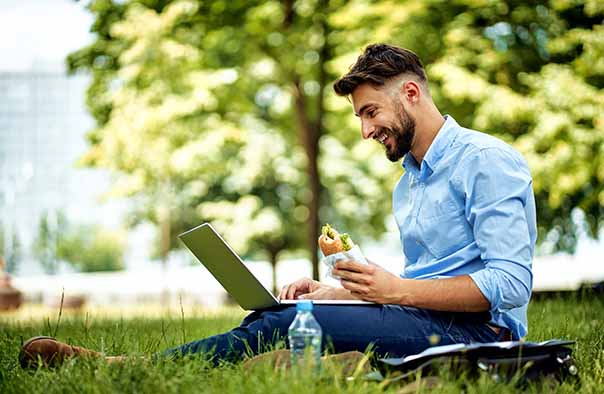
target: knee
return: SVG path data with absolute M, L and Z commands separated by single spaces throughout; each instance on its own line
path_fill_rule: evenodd
M 289 307 L 277 310 L 269 310 L 265 311 L 261 314 L 262 322 L 262 334 L 265 339 L 280 339 L 286 336 L 289 328 L 296 314 L 296 307 Z

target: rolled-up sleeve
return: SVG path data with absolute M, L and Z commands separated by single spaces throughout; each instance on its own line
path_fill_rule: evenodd
M 527 166 L 519 154 L 498 148 L 489 148 L 474 151 L 465 161 L 465 177 L 461 180 L 466 200 L 466 218 L 473 228 L 474 238 L 486 267 L 469 275 L 490 303 L 492 311 L 505 311 L 526 305 L 529 301 L 532 288 L 532 274 L 531 265 L 536 235 L 529 225 L 535 223 L 534 197 L 532 191 L 532 180 Z

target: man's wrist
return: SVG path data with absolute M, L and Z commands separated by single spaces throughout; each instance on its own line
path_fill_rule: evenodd
M 399 283 L 397 295 L 397 304 L 404 306 L 414 306 L 413 304 L 412 289 L 415 284 L 415 280 L 404 278 L 400 278 Z
M 334 299 L 339 300 L 353 300 L 358 299 L 352 295 L 350 291 L 342 287 L 336 287 L 338 288 L 334 288 L 334 292 L 335 296 Z

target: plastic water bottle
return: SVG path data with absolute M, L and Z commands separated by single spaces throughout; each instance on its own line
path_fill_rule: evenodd
M 322 335 L 322 330 L 319 324 L 314 317 L 312 313 L 313 307 L 312 301 L 308 300 L 299 302 L 296 305 L 297 314 L 289 328 L 288 333 L 292 362 L 293 365 L 310 362 L 318 368 L 320 364 Z

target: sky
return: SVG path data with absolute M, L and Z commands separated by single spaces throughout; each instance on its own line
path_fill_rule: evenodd
M 71 0 L 0 0 L 0 71 L 19 71 L 39 68 L 56 70 L 64 68 L 64 59 L 70 52 L 80 48 L 91 42 L 93 37 L 88 31 L 93 20 L 92 16 L 85 8 L 86 2 L 78 2 Z

